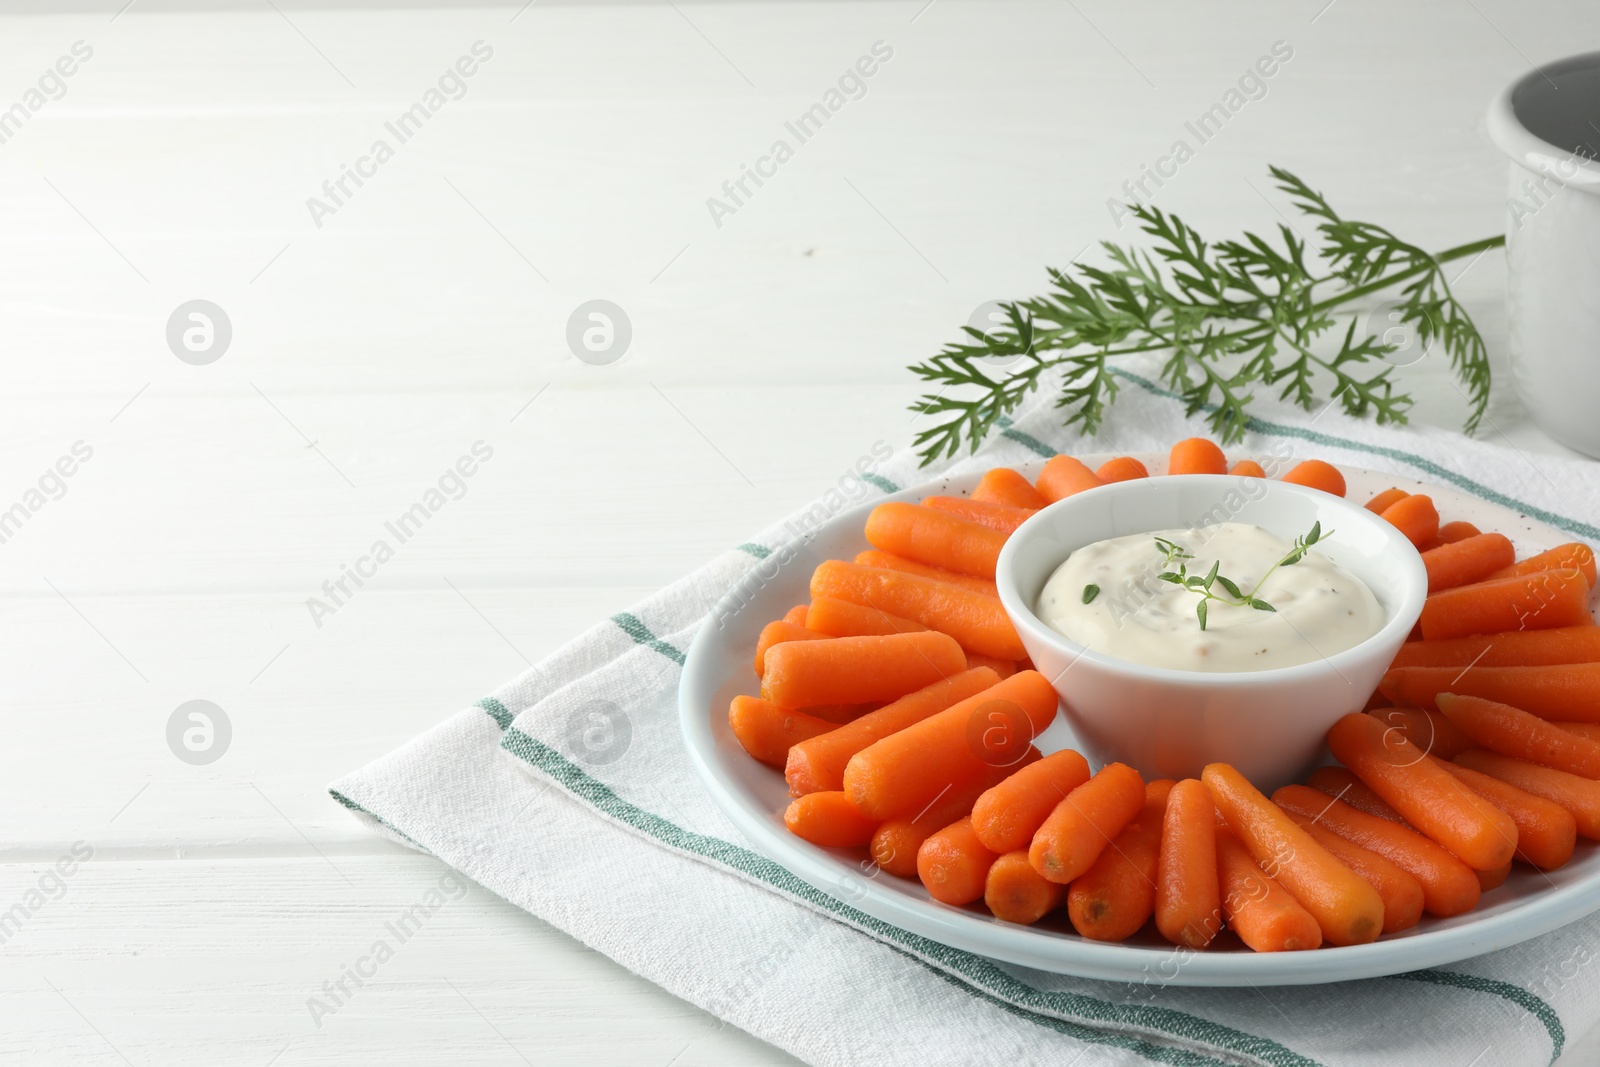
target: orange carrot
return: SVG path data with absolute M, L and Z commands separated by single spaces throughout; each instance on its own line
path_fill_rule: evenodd
M 935 580 L 998 598 L 998 592 L 992 580 L 962 574 L 942 568 L 930 566 L 887 552 L 867 550 L 857 554 L 852 561 L 862 566 L 897 571 Z
M 980 501 L 1036 510 L 1044 507 L 1049 503 L 1024 476 L 1011 468 L 993 468 L 985 473 L 970 495 L 970 499 Z
M 1600 778 L 1600 744 L 1561 729 L 1554 724 L 1508 704 L 1451 693 L 1441 693 L 1435 698 L 1439 711 L 1480 747 L 1504 755 L 1590 778 Z
M 882 738 L 892 735 L 996 684 L 1000 679 L 991 669 L 979 667 L 936 682 L 825 734 L 793 743 L 788 751 L 785 774 L 792 795 L 798 796 L 815 791 L 839 790 L 843 788 L 845 767 L 854 755 Z
M 939 830 L 970 814 L 973 804 L 982 793 L 1012 773 L 1012 767 L 987 767 L 976 777 L 953 785 L 919 812 L 888 819 L 879 825 L 869 844 L 870 855 L 882 870 L 902 878 L 915 878 L 917 853 L 923 841 Z M 1031 746 L 1020 766 L 1030 765 L 1039 759 L 1039 751 Z
M 1579 835 L 1592 840 L 1600 840 L 1600 782 L 1481 750 L 1475 749 L 1459 754 L 1452 762 L 1498 779 L 1525 791 L 1555 802 L 1568 810 L 1574 817 Z
M 783 768 L 790 748 L 795 744 L 829 733 L 835 729 L 835 724 L 803 713 L 783 709 L 772 703 L 751 696 L 742 695 L 732 698 L 729 711 L 730 728 L 743 748 L 756 760 L 770 766 Z
M 1482 581 L 1509 563 L 1514 557 L 1514 549 L 1510 540 L 1500 533 L 1488 533 L 1444 544 L 1423 553 L 1422 557 L 1428 576 L 1428 591 L 1432 593 Z
M 948 513 L 962 519 L 1007 535 L 1013 532 L 1033 515 L 1035 511 L 972 500 L 966 497 L 936 496 L 926 497 L 922 502 L 923 506 Z
M 1427 758 L 1424 752 L 1400 736 L 1388 732 L 1381 722 L 1363 714 L 1349 714 L 1338 720 L 1328 732 L 1327 743 L 1333 755 L 1415 827 L 1477 870 L 1492 870 L 1514 857 L 1518 831 L 1510 818 L 1475 794 L 1465 794 L 1452 777 Z
M 1263 870 L 1277 880 L 1316 919 L 1325 941 L 1341 946 L 1371 942 L 1381 935 L 1384 905 L 1376 890 L 1327 851 L 1229 764 L 1213 763 L 1204 768 L 1202 777 L 1224 819 Z
M 1087 466 L 1075 458 L 1063 455 L 1056 455 L 1046 462 L 1036 482 L 1037 491 L 1052 503 L 1086 490 L 1105 484 Z
M 1512 867 L 1512 861 L 1508 860 L 1503 864 L 1489 871 L 1477 871 L 1481 892 L 1487 892 L 1498 887 L 1504 883 L 1508 877 Z
M 1035 871 L 1028 859 L 1027 851 L 1020 849 L 999 856 L 988 869 L 983 900 L 997 919 L 1029 926 L 1059 906 L 1067 887 L 1048 881 Z
M 866 538 L 873 547 L 925 564 L 988 580 L 994 579 L 996 559 L 1006 539 L 1006 534 L 941 510 L 900 501 L 889 501 L 875 507 L 868 517 L 865 528 Z
M 792 641 L 773 646 L 767 653 L 762 696 L 783 707 L 802 708 L 811 705 L 892 700 L 967 669 L 964 652 L 952 637 L 935 631 L 877 636 L 847 637 L 810 641 Z
M 1026 670 L 870 745 L 851 758 L 844 773 L 844 788 L 858 808 L 878 820 L 920 810 L 951 784 L 975 776 L 987 766 L 1013 766 L 1023 757 L 1029 745 L 1055 718 L 1059 697 L 1042 674 Z
M 1389 670 L 1380 684 L 1383 694 L 1397 702 L 1435 710 L 1437 694 L 1446 691 L 1510 704 L 1550 721 L 1600 722 L 1600 663 L 1578 663 L 1561 665 L 1454 668 L 1409 667 Z
M 881 705 L 880 701 L 857 703 L 834 703 L 806 706 L 792 710 L 835 724 L 847 724 L 859 718 L 866 713 Z
M 1391 730 L 1396 731 L 1418 748 L 1442 759 L 1449 759 L 1459 752 L 1475 746 L 1470 739 L 1439 712 L 1407 707 L 1384 707 L 1367 712 Z
M 1478 527 L 1469 522 L 1459 520 L 1441 524 L 1435 539 L 1442 544 L 1448 544 L 1458 542 L 1473 537 L 1479 536 L 1482 532 Z
M 1537 554 L 1507 567 L 1501 575 L 1505 577 L 1530 574 L 1548 570 L 1567 570 L 1576 568 L 1581 571 L 1591 588 L 1595 585 L 1597 572 L 1594 552 L 1588 545 L 1577 542 L 1570 542 Z
M 1424 896 L 1421 884 L 1416 878 L 1391 861 L 1328 830 L 1302 815 L 1290 813 L 1290 817 L 1336 858 L 1371 884 L 1383 900 L 1383 933 L 1388 934 L 1411 928 L 1419 922 L 1424 905 Z
M 1148 468 L 1140 461 L 1132 457 L 1122 456 L 1107 461 L 1096 472 L 1096 476 L 1104 483 L 1108 483 L 1145 478 L 1149 476 Z
M 1405 491 L 1398 488 L 1391 488 L 1380 493 L 1374 497 L 1365 505 L 1366 509 L 1380 515 L 1389 507 L 1410 495 Z
M 1060 801 L 1090 778 L 1087 760 L 1071 749 L 1062 749 L 1046 757 L 1034 766 L 1018 771 L 980 796 L 972 807 L 973 828 L 986 846 L 997 853 L 1008 853 L 1027 846 L 1038 829 Z
M 776 645 L 787 642 L 826 639 L 829 635 L 808 630 L 804 625 L 797 625 L 784 619 L 771 622 L 764 627 L 758 638 L 753 664 L 756 675 L 761 678 L 765 672 L 765 659 L 768 651 Z
M 787 622 L 793 625 L 804 627 L 806 625 L 806 621 L 809 605 L 804 604 L 800 604 L 793 607 L 782 617 L 783 621 Z
M 1230 472 L 1234 476 L 1244 477 L 1265 478 L 1267 473 L 1257 461 L 1247 459 L 1236 462 Z
M 965 818 L 928 837 L 917 851 L 917 871 L 921 882 L 934 900 L 961 907 L 984 896 L 988 870 L 998 857 L 983 846 L 972 831 L 970 820 Z
M 854 847 L 867 844 L 877 824 L 854 808 L 843 792 L 814 792 L 792 800 L 784 815 L 785 825 L 792 833 L 815 845 L 833 848 Z
M 1200 780 L 1186 779 L 1175 784 L 1170 792 L 1164 818 L 1159 856 L 1154 913 L 1157 928 L 1169 942 L 1201 950 L 1216 936 L 1222 921 L 1216 847 L 1216 811 L 1210 792 Z
M 1189 438 L 1175 444 L 1169 454 L 1167 474 L 1171 475 L 1192 474 L 1224 474 L 1227 470 L 1226 460 L 1222 451 L 1214 442 L 1203 438 Z
M 914 621 L 885 613 L 872 608 L 825 596 L 813 602 L 808 608 L 805 625 L 812 631 L 834 637 L 883 635 L 924 631 L 928 628 Z
M 1345 767 L 1325 766 L 1317 769 L 1308 777 L 1307 785 L 1366 813 L 1408 826 L 1403 816 Z
M 916 575 L 828 560 L 815 569 L 809 586 L 813 597 L 835 597 L 908 618 L 953 637 L 964 648 L 990 657 L 1019 660 L 1027 654 L 1010 620 L 997 598 Z
M 1580 571 L 1540 571 L 1532 574 L 1489 580 L 1430 594 L 1425 602 L 1420 620 L 1423 640 L 1436 640 L 1482 634 L 1572 626 L 1593 622 L 1588 607 L 1589 586 Z
M 1280 788 L 1273 796 L 1274 802 L 1287 812 L 1305 816 L 1316 824 L 1390 860 L 1416 878 L 1423 886 L 1425 911 L 1443 917 L 1464 913 L 1474 908 L 1482 891 L 1475 872 L 1442 846 L 1406 826 L 1368 814 L 1306 786 L 1292 785 Z
M 1323 491 L 1342 498 L 1347 490 L 1344 475 L 1333 465 L 1321 460 L 1310 459 L 1302 462 L 1282 476 L 1282 481 Z
M 1573 663 L 1600 662 L 1600 626 L 1578 625 L 1567 627 L 1476 635 L 1445 640 L 1406 642 L 1396 656 L 1390 667 L 1469 667 L 1536 666 Z
M 1439 526 L 1439 516 L 1434 503 L 1429 496 L 1421 494 L 1407 496 L 1390 505 L 1381 513 L 1382 517 L 1398 528 L 1414 545 L 1420 546 L 1431 542 L 1437 534 Z
M 1261 952 L 1307 950 L 1320 947 L 1323 937 L 1319 922 L 1285 888 L 1261 869 L 1245 846 L 1225 825 L 1218 828 L 1216 838 L 1219 883 L 1224 917 L 1228 925 L 1250 949 Z
M 1558 722 L 1554 724 L 1569 732 L 1594 741 L 1600 741 L 1600 723 L 1570 722 Z
M 1143 806 L 1134 819 L 1118 833 L 1110 847 L 1103 850 L 1089 869 L 1071 883 L 1067 895 L 1068 917 L 1079 934 L 1092 940 L 1120 942 L 1138 931 L 1153 915 L 1163 822 L 1169 794 L 1174 783 L 1166 779 L 1146 784 Z
M 1122 763 L 1111 763 L 1073 790 L 1055 806 L 1035 833 L 1029 847 L 1030 863 L 1048 880 L 1061 884 L 1069 883 L 1089 868 L 1112 839 L 1140 813 L 1145 799 L 1144 783 L 1136 771 Z
M 1451 762 L 1440 761 L 1440 766 L 1460 780 L 1462 784 L 1502 810 L 1516 823 L 1518 830 L 1517 856 L 1536 867 L 1547 870 L 1558 868 L 1570 859 L 1575 849 L 1577 829 L 1575 820 L 1570 812 L 1555 802 L 1488 775 Z
M 1020 668 L 1017 661 L 986 656 L 968 651 L 967 658 L 969 667 L 985 666 L 995 671 L 1000 678 L 1006 678 L 1016 673 Z

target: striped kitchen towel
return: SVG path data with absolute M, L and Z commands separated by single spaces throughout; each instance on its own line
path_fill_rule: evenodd
M 929 471 L 903 452 L 850 471 L 817 502 L 638 605 L 589 631 L 502 688 L 408 744 L 334 784 L 332 795 L 379 831 L 427 852 L 675 994 L 810 1062 L 830 1065 L 1028 1063 L 1379 1067 L 1383 1065 L 1546 1065 L 1600 1020 L 1600 915 L 1490 955 L 1388 978 L 1310 987 L 1181 988 L 1154 974 L 1132 983 L 1093 981 L 1033 971 L 958 951 L 878 921 L 809 886 L 753 849 L 714 806 L 691 770 L 677 727 L 676 691 L 687 647 L 714 604 L 779 548 L 837 510 L 951 473 L 1067 452 L 1154 451 L 1205 429 L 1176 398 L 1149 379 L 1125 372 L 1113 426 L 1093 440 L 1064 431 L 1047 397 L 1037 398 L 973 457 Z M 1600 540 L 1600 485 L 1594 463 L 1521 453 L 1435 429 L 1387 430 L 1330 411 L 1309 422 L 1298 411 L 1263 403 L 1238 454 L 1279 455 L 1287 449 L 1445 485 L 1498 502 L 1585 539 Z

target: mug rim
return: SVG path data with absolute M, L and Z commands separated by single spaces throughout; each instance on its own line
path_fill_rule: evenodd
M 1560 147 L 1530 131 L 1517 114 L 1513 100 L 1519 90 L 1557 74 L 1579 69 L 1600 69 L 1600 50 L 1568 56 L 1539 66 L 1502 88 L 1491 101 L 1487 115 L 1488 134 L 1495 145 L 1516 164 L 1533 173 L 1544 175 L 1561 184 L 1592 193 L 1600 193 L 1600 160 L 1580 156 L 1573 150 Z

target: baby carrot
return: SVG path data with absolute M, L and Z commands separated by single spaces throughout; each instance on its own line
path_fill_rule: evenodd
M 845 767 L 854 755 L 880 739 L 900 731 L 996 684 L 1001 679 L 991 670 L 980 666 L 934 683 L 826 733 L 791 745 L 785 766 L 785 775 L 792 795 L 798 796 L 810 792 L 843 789 Z
M 1197 779 L 1185 779 L 1172 786 L 1165 811 L 1157 871 L 1154 915 L 1157 928 L 1169 942 L 1195 949 L 1205 948 L 1220 929 L 1222 920 L 1216 851 L 1216 810 L 1209 790 Z
M 1107 461 L 1095 472 L 1100 481 L 1107 484 L 1115 482 L 1149 477 L 1148 468 L 1140 461 L 1132 457 L 1122 456 Z
M 782 621 L 798 626 L 805 627 L 809 604 L 800 604 L 793 607 L 782 617 Z
M 1474 747 L 1472 741 L 1439 712 L 1409 707 L 1385 707 L 1371 710 L 1366 713 L 1383 722 L 1388 729 L 1398 732 L 1419 749 L 1443 759 L 1449 759 L 1459 752 Z
M 1243 843 L 1226 827 L 1218 827 L 1217 835 L 1218 878 L 1224 917 L 1228 925 L 1250 949 L 1260 952 L 1306 950 L 1318 948 L 1324 939 L 1319 923 L 1285 888 L 1261 869 Z
M 921 563 L 988 580 L 994 579 L 996 559 L 1006 539 L 1006 534 L 941 510 L 900 501 L 889 501 L 875 507 L 868 517 L 865 527 L 866 538 L 874 548 L 890 552 Z
M 1572 814 L 1555 802 L 1488 775 L 1451 762 L 1440 761 L 1440 766 L 1505 813 L 1516 823 L 1518 830 L 1517 856 L 1536 867 L 1546 870 L 1558 868 L 1570 859 L 1575 849 L 1577 828 Z
M 979 797 L 972 808 L 974 830 L 987 847 L 998 853 L 1007 853 L 1026 847 L 1038 829 L 1060 801 L 1091 777 L 1087 762 L 1078 752 L 1064 748 L 1046 757 L 1034 766 L 1018 771 Z
M 764 697 L 781 706 L 796 708 L 833 703 L 855 703 L 892 700 L 967 669 L 964 652 L 952 637 L 935 631 L 877 636 L 847 637 L 810 641 L 790 641 L 768 649 L 762 685 Z
M 1053 503 L 1066 497 L 1105 484 L 1087 466 L 1075 458 L 1063 455 L 1056 455 L 1046 462 L 1037 480 L 1036 489 L 1048 502 Z
M 1508 878 L 1513 862 L 1509 860 L 1492 870 L 1475 872 L 1480 883 L 1480 890 L 1485 893 L 1502 885 Z
M 1510 540 L 1500 533 L 1488 533 L 1445 544 L 1422 553 L 1422 558 L 1427 572 L 1429 593 L 1483 581 L 1514 559 L 1514 549 Z
M 1592 840 L 1600 840 L 1600 782 L 1481 750 L 1475 749 L 1459 754 L 1452 762 L 1498 779 L 1525 791 L 1555 802 L 1568 810 L 1574 817 L 1579 834 Z
M 1349 714 L 1337 721 L 1329 731 L 1326 744 L 1334 755 L 1417 829 L 1448 849 L 1475 870 L 1491 870 L 1512 859 L 1517 843 L 1517 827 L 1507 815 L 1468 790 L 1465 794 L 1453 778 L 1426 757 L 1425 753 L 1402 737 L 1388 733 L 1380 722 L 1363 714 Z
M 1371 884 L 1383 901 L 1383 933 L 1388 934 L 1411 928 L 1419 922 L 1424 904 L 1424 896 L 1421 883 L 1402 868 L 1380 855 L 1362 847 L 1316 824 L 1308 817 L 1291 812 L 1289 817 L 1339 860 Z
M 1202 778 L 1228 825 L 1266 873 L 1275 878 L 1316 919 L 1325 941 L 1341 946 L 1372 942 L 1382 933 L 1383 903 L 1376 890 L 1327 851 L 1230 765 L 1214 762 L 1203 769 Z
M 784 619 L 768 623 L 759 634 L 753 664 L 755 673 L 759 677 L 764 676 L 766 653 L 774 646 L 785 642 L 824 639 L 830 635 L 809 630 L 803 624 L 797 625 Z
M 792 745 L 820 736 L 835 730 L 835 724 L 801 712 L 783 709 L 767 701 L 741 694 L 732 699 L 729 711 L 730 728 L 743 748 L 756 760 L 773 767 L 782 768 Z
M 951 784 L 975 776 L 987 766 L 1014 765 L 1055 717 L 1059 697 L 1043 675 L 1025 670 L 869 746 L 851 758 L 844 773 L 844 788 L 858 808 L 878 820 L 920 810 Z
M 792 800 L 784 815 L 785 826 L 798 837 L 821 847 L 839 848 L 865 845 L 870 839 L 877 823 L 856 810 L 843 792 L 814 792 Z
M 984 655 L 1013 660 L 1023 659 L 1027 653 L 998 598 L 920 576 L 836 561 L 825 561 L 815 569 L 809 587 L 813 597 L 828 596 L 851 601 L 909 619 L 952 636 L 962 647 Z
M 1558 722 L 1554 724 L 1569 732 L 1594 741 L 1600 741 L 1600 723 L 1570 722 Z
M 1164 780 L 1146 784 L 1143 808 L 1084 873 L 1070 884 L 1067 895 L 1068 916 L 1078 934 L 1095 941 L 1122 941 L 1142 928 L 1153 914 L 1163 821 L 1172 781 Z
M 1341 472 L 1331 464 L 1321 460 L 1311 459 L 1302 462 L 1282 476 L 1282 481 L 1320 490 L 1342 498 L 1346 492 L 1346 482 Z
M 986 656 L 969 651 L 966 653 L 969 668 L 981 666 L 985 666 L 995 671 L 1001 679 L 1009 677 L 1020 669 L 1017 661 Z
M 992 580 L 962 574 L 942 568 L 919 563 L 894 554 L 873 549 L 858 553 L 852 562 L 864 566 L 902 572 L 939 581 L 998 598 L 998 592 Z
M 1509 566 L 1499 575 L 1505 577 L 1530 574 L 1546 570 L 1563 570 L 1580 569 L 1591 588 L 1595 585 L 1597 572 L 1594 552 L 1588 545 L 1578 542 L 1570 542 L 1542 552 Z
M 806 706 L 792 710 L 838 725 L 850 723 L 868 712 L 881 705 L 881 701 L 856 703 L 834 703 Z
M 1568 627 L 1477 635 L 1436 641 L 1412 641 L 1405 643 L 1391 664 L 1391 668 L 1412 667 L 1470 667 L 1533 666 L 1573 663 L 1600 662 L 1600 626 L 1577 625 Z
M 984 894 L 989 869 L 998 857 L 979 842 L 971 828 L 970 820 L 964 818 L 928 837 L 919 848 L 917 856 L 917 873 L 923 885 L 934 899 L 950 905 L 962 906 L 981 898 Z
M 1480 582 L 1430 594 L 1425 601 L 1420 620 L 1423 640 L 1435 640 L 1481 634 L 1572 626 L 1593 622 L 1588 607 L 1589 585 L 1578 570 L 1547 571 Z
M 935 495 L 922 500 L 922 506 L 945 512 L 965 520 L 1008 535 L 1034 515 L 1033 510 L 977 501 L 964 497 Z
M 1407 825 L 1403 816 L 1345 767 L 1325 766 L 1317 769 L 1309 776 L 1307 783 L 1313 788 L 1369 814 L 1394 822 Z
M 1136 771 L 1122 763 L 1111 763 L 1073 790 L 1055 806 L 1035 833 L 1029 846 L 1030 863 L 1047 879 L 1060 884 L 1069 883 L 1088 869 L 1114 837 L 1139 814 L 1145 799 L 1144 783 Z
M 882 821 L 869 842 L 869 852 L 880 868 L 888 873 L 907 879 L 915 878 L 917 853 L 923 841 L 939 830 L 970 814 L 973 804 L 979 795 L 1012 773 L 1013 767 L 987 767 L 976 776 L 952 786 L 919 812 Z M 1039 751 L 1031 746 L 1020 766 L 1028 766 L 1039 759 Z
M 1469 522 L 1459 520 L 1441 524 L 1436 539 L 1440 544 L 1449 544 L 1464 540 L 1471 537 L 1479 536 L 1482 532 L 1478 527 Z
M 1381 513 L 1382 517 L 1398 528 L 1414 545 L 1421 546 L 1431 542 L 1436 535 L 1439 527 L 1439 515 L 1431 497 L 1421 494 L 1407 496 L 1390 505 Z
M 1226 460 L 1222 451 L 1214 442 L 1203 438 L 1189 438 L 1176 443 L 1170 451 L 1167 471 L 1168 475 L 1195 474 L 1224 474 L 1227 470 Z
M 1452 693 L 1441 693 L 1435 698 L 1439 711 L 1480 747 L 1501 754 L 1591 778 L 1600 778 L 1600 744 L 1564 730 L 1549 722 L 1511 705 Z
M 1244 477 L 1265 478 L 1267 473 L 1257 461 L 1247 459 L 1236 462 L 1230 472 L 1234 476 Z
M 1037 491 L 1029 481 L 1014 469 L 1001 467 L 992 469 L 984 474 L 969 497 L 973 500 L 1036 510 L 1045 506 L 1050 502 Z
M 1386 858 L 1411 874 L 1423 886 L 1425 911 L 1443 917 L 1464 913 L 1474 908 L 1482 891 L 1475 872 L 1449 851 L 1413 829 L 1367 813 L 1329 797 L 1308 786 L 1292 785 L 1280 788 L 1273 796 L 1274 803 L 1289 813 L 1302 815 L 1328 830 Z
M 998 856 L 987 873 L 983 900 L 997 919 L 1029 926 L 1059 906 L 1067 888 L 1045 879 L 1031 866 L 1025 848 Z
M 1410 495 L 1405 491 L 1398 488 L 1391 488 L 1376 495 L 1365 505 L 1366 509 L 1381 515 L 1389 507 Z
M 1553 721 L 1600 722 L 1600 663 L 1555 664 L 1557 665 L 1455 668 L 1405 667 L 1388 671 L 1379 685 L 1385 696 L 1399 703 L 1435 710 L 1438 693 L 1453 692 L 1514 705 L 1536 716 Z
M 813 602 L 807 610 L 805 626 L 812 631 L 834 637 L 883 635 L 925 631 L 926 627 L 914 621 L 885 613 L 876 609 L 825 596 Z

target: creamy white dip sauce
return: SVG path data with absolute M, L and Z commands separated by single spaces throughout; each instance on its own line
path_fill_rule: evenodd
M 1350 648 L 1382 629 L 1385 614 L 1369 587 L 1312 547 L 1299 562 L 1272 570 L 1258 590 L 1256 585 L 1274 564 L 1295 548 L 1293 543 L 1252 524 L 1223 523 L 1201 528 L 1156 531 L 1100 541 L 1074 551 L 1045 584 L 1036 609 L 1041 619 L 1071 640 L 1103 654 L 1151 666 L 1209 672 L 1266 670 L 1314 661 Z M 1218 599 L 1208 601 L 1206 626 L 1203 632 L 1195 609 L 1201 594 L 1158 578 L 1164 570 L 1177 571 L 1178 561 L 1166 566 L 1157 537 L 1179 545 L 1194 556 L 1182 561 L 1189 575 L 1206 576 L 1216 562 L 1221 576 L 1233 580 L 1242 593 L 1269 602 L 1273 612 L 1237 604 L 1219 581 L 1211 586 Z M 1085 604 L 1087 586 L 1099 588 Z

